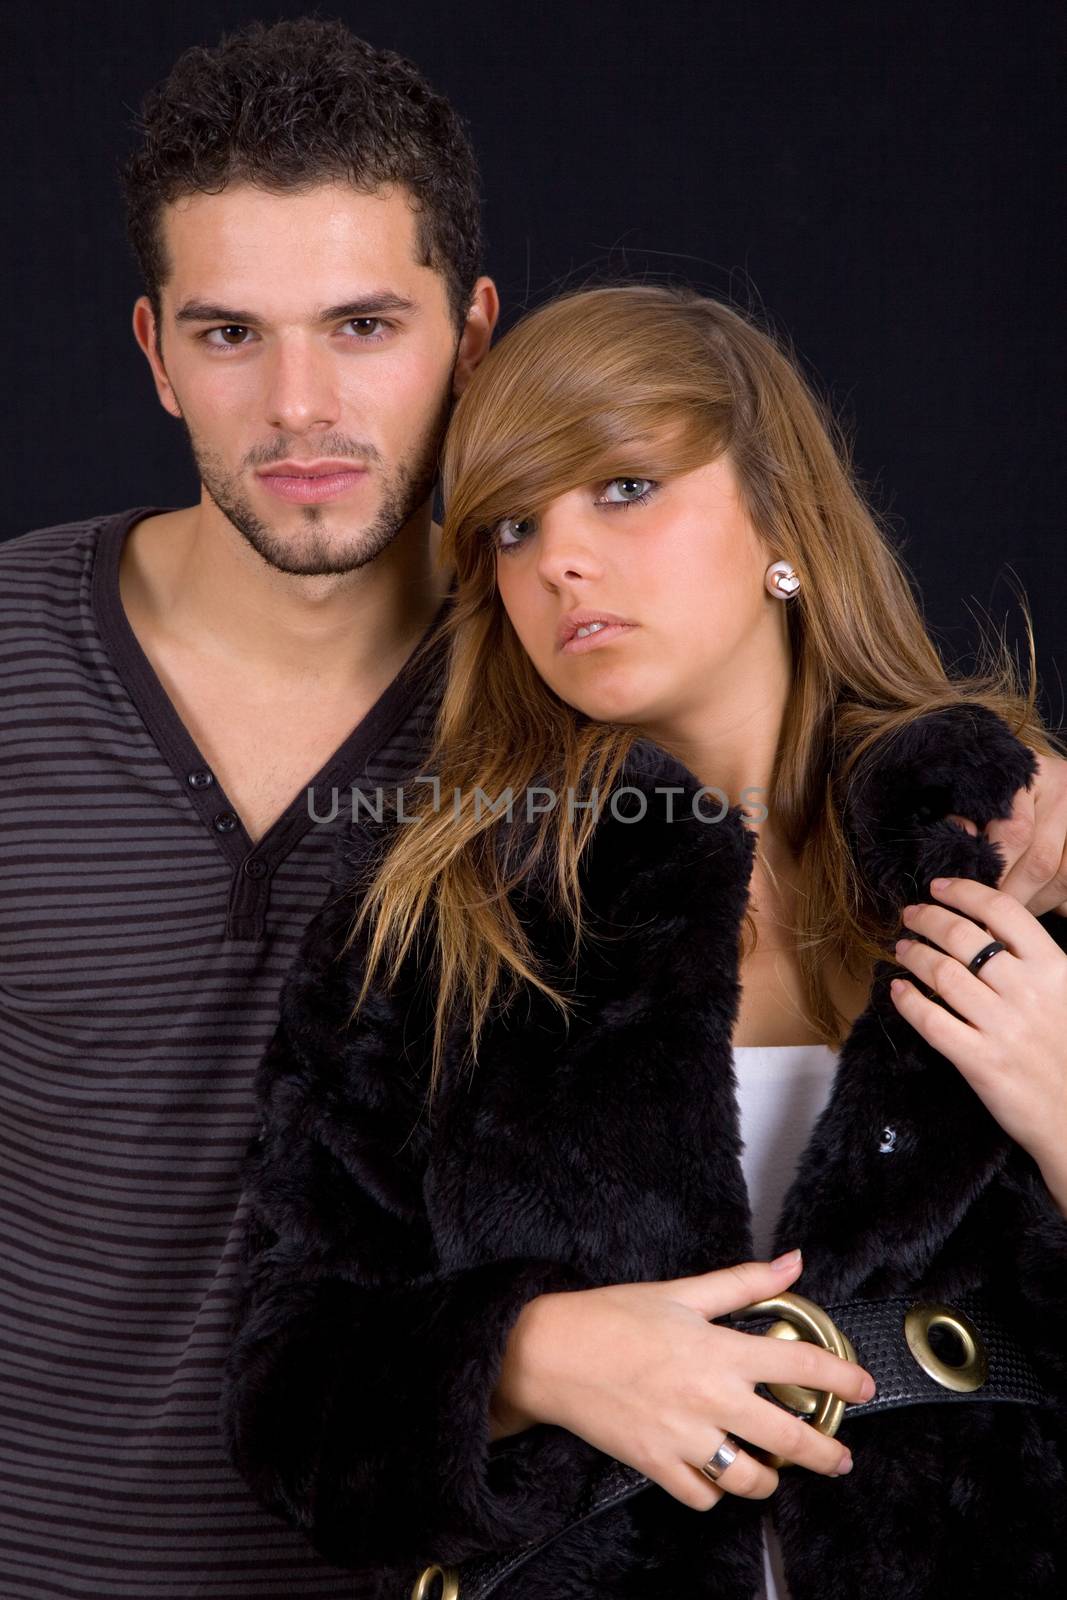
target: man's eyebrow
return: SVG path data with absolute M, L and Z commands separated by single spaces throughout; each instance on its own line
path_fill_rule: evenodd
M 321 324 L 361 317 L 377 316 L 387 312 L 404 313 L 418 310 L 414 301 L 388 291 L 364 295 L 358 299 L 323 309 L 317 313 L 316 320 Z M 253 313 L 204 301 L 190 300 L 179 307 L 175 314 L 175 322 L 213 322 L 230 323 L 248 327 L 259 327 L 262 321 Z

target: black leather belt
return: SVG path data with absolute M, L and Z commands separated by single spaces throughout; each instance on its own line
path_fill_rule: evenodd
M 874 1377 L 878 1391 L 870 1401 L 848 1404 L 832 1395 L 787 1384 L 756 1387 L 805 1416 L 823 1433 L 835 1434 L 842 1420 L 912 1404 L 978 1401 L 999 1401 L 1048 1406 L 1054 1402 L 1025 1355 L 980 1291 L 959 1294 L 951 1305 L 920 1301 L 904 1296 L 840 1302 L 823 1307 L 789 1291 L 716 1321 L 773 1337 L 806 1338 L 862 1365 Z M 411 1600 L 488 1600 L 507 1578 L 570 1530 L 652 1486 L 654 1481 L 626 1464 L 612 1460 L 587 1486 L 566 1526 L 505 1553 L 476 1558 L 459 1569 L 430 1566 L 423 1570 L 411 1592 Z M 789 1464 L 763 1450 L 750 1451 L 777 1468 Z

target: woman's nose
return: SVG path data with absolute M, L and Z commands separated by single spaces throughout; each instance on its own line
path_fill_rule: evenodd
M 598 577 L 601 569 L 593 530 L 587 528 L 582 517 L 573 511 L 550 511 L 541 517 L 538 559 L 539 574 L 543 581 L 553 586 Z

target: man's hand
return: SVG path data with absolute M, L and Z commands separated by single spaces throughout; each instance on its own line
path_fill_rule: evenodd
M 985 837 L 998 845 L 1006 864 L 997 887 L 1024 905 L 1036 917 L 1053 910 L 1067 917 L 1067 759 L 1054 755 L 1037 755 L 1038 768 L 1029 791 L 1021 787 L 1015 794 L 1010 817 L 991 821 L 984 830 Z M 979 831 L 973 821 L 953 814 L 949 817 L 973 835 Z

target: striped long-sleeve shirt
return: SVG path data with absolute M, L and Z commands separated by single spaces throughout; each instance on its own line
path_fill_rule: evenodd
M 119 598 L 119 557 L 128 528 L 161 508 L 148 507 L 35 531 L 0 544 L 0 1595 L 5 1600 L 247 1600 L 368 1595 L 355 1575 L 327 1566 L 301 1537 L 259 1507 L 226 1458 L 217 1421 L 218 1381 L 227 1338 L 242 1229 L 241 1163 L 256 1126 L 253 1077 L 276 1022 L 278 991 L 301 936 L 333 879 L 339 834 L 350 817 L 350 786 L 385 787 L 418 770 L 435 711 L 434 675 L 405 669 L 311 781 L 268 832 L 254 845 L 177 713 L 130 626 Z

